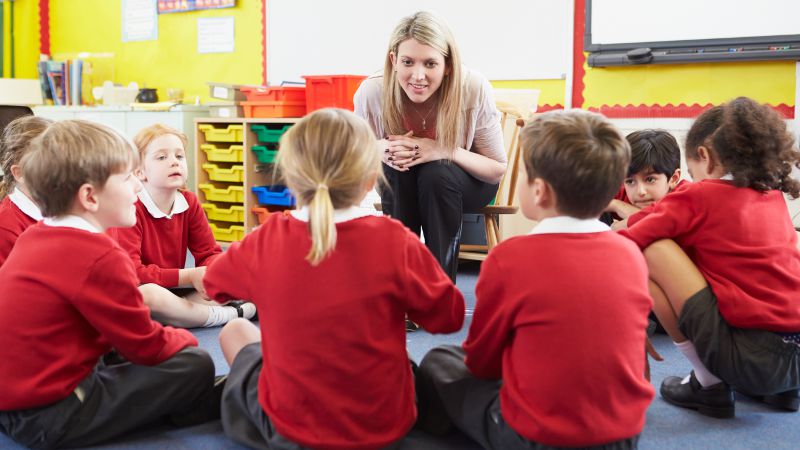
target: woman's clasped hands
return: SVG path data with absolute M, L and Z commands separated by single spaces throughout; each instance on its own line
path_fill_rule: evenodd
M 452 159 L 452 151 L 443 148 L 434 140 L 426 138 L 414 137 L 412 130 L 404 135 L 390 135 L 380 143 L 384 144 L 382 159 L 383 163 L 388 165 L 396 170 L 403 172 L 408 171 L 410 167 L 429 162 L 444 159 Z

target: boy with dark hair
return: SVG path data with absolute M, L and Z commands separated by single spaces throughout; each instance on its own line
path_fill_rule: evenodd
M 518 187 L 523 215 L 539 222 L 530 235 L 511 238 L 496 246 L 482 266 L 476 291 L 477 303 L 469 333 L 462 347 L 450 346 L 437 347 L 425 356 L 416 375 L 421 427 L 434 432 L 448 428 L 450 422 L 488 449 L 587 447 L 610 449 L 635 448 L 645 421 L 645 412 L 655 392 L 644 376 L 647 315 L 653 305 L 647 290 L 647 268 L 640 252 L 598 219 L 621 183 L 629 163 L 630 148 L 618 131 L 600 115 L 579 111 L 546 113 L 524 127 L 521 133 L 525 170 Z M 606 255 L 617 255 L 611 262 Z M 577 271 L 575 261 L 582 261 Z
M 645 129 L 628 134 L 626 138 L 631 148 L 631 162 L 622 186 L 617 194 L 609 204 L 601 220 L 610 225 L 616 220 L 620 222 L 612 224 L 615 229 L 624 228 L 644 217 L 647 212 L 637 214 L 642 210 L 648 208 L 674 190 L 688 183 L 681 179 L 680 161 L 681 155 L 679 146 L 675 138 L 668 131 L 655 129 Z
M 215 401 L 213 361 L 205 351 L 195 348 L 198 342 L 188 331 L 164 327 L 152 320 L 137 288 L 138 282 L 130 257 L 104 231 L 111 227 L 129 227 L 135 223 L 136 191 L 142 187 L 132 173 L 137 156 L 130 142 L 109 128 L 86 121 L 68 120 L 55 123 L 34 141 L 21 163 L 27 186 L 45 219 L 29 228 L 19 238 L 6 263 L 0 269 L 0 380 L 0 430 L 21 444 L 33 448 L 73 447 L 95 444 L 166 416 L 182 424 L 213 418 Z M 127 360 L 110 366 L 97 361 L 113 348 Z

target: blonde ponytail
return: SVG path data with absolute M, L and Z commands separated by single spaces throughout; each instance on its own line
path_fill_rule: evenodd
M 380 157 L 375 138 L 368 124 L 351 112 L 340 109 L 327 108 L 313 112 L 294 125 L 282 136 L 278 153 L 277 166 L 281 176 L 297 199 L 298 206 L 307 206 L 309 213 L 309 228 L 311 247 L 306 257 L 310 264 L 316 266 L 334 251 L 337 239 L 337 232 L 334 220 L 334 209 L 347 208 L 358 204 L 373 178 L 382 176 Z
M 309 226 L 312 244 L 309 252 L 306 258 L 312 265 L 316 266 L 332 251 L 335 246 L 337 234 L 333 216 L 334 209 L 329 190 L 326 184 L 320 183 L 317 187 L 316 191 L 309 205 Z

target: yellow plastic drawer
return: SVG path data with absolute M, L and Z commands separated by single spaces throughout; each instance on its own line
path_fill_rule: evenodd
M 230 242 L 239 241 L 243 239 L 245 235 L 245 230 L 244 226 L 240 225 L 233 225 L 227 228 L 218 226 L 213 223 L 209 223 L 211 229 L 216 241 Z
M 217 164 L 209 163 L 205 163 L 201 166 L 208 174 L 210 180 L 226 182 L 243 182 L 244 178 L 244 167 L 241 165 L 235 165 L 230 168 L 220 168 Z
M 238 222 L 240 223 L 244 221 L 244 206 L 234 205 L 227 208 L 218 207 L 217 205 L 209 203 L 204 203 L 201 205 L 207 215 L 209 220 L 223 221 L 228 222 Z
M 230 186 L 226 188 L 218 188 L 211 184 L 198 184 L 198 189 L 203 192 L 207 201 L 225 202 L 234 203 L 244 203 L 244 186 Z
M 215 142 L 243 142 L 244 126 L 242 125 L 231 124 L 224 128 L 216 128 L 210 124 L 198 124 L 198 130 L 204 133 L 206 141 Z
M 213 144 L 201 144 L 200 149 L 206 153 L 208 161 L 217 162 L 242 162 L 243 145 L 237 144 L 230 145 L 229 147 L 218 146 Z

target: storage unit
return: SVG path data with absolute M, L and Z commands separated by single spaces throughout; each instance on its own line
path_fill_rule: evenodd
M 240 240 L 271 213 L 292 207 L 293 203 L 289 198 L 288 191 L 272 192 L 276 199 L 269 202 L 283 202 L 281 206 L 263 206 L 253 191 L 253 187 L 277 185 L 279 181 L 274 179 L 274 163 L 280 138 L 299 118 L 208 118 L 196 121 L 196 138 L 198 143 L 196 160 L 198 187 L 198 197 L 210 221 L 215 238 L 223 243 Z M 241 158 L 231 156 L 226 152 L 237 153 L 241 148 Z
M 282 206 L 295 206 L 296 200 L 290 193 L 289 189 L 283 185 L 269 185 L 267 186 L 261 186 L 253 187 L 252 190 L 256 196 L 259 204 L 265 205 Z
M 360 75 L 337 75 L 319 76 L 316 75 L 312 76 L 302 76 L 306 81 L 306 101 L 307 113 L 326 107 L 333 107 L 354 110 L 353 97 L 361 83 L 367 77 Z

